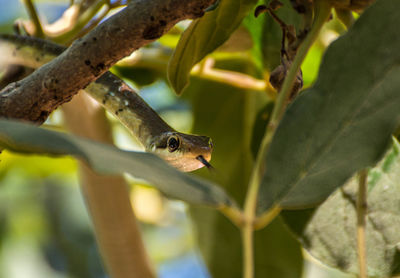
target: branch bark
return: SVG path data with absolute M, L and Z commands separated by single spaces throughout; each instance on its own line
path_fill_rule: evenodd
M 135 50 L 153 41 L 161 36 L 179 21 L 186 19 L 194 19 L 202 16 L 206 8 L 215 2 L 214 0 L 132 0 L 127 7 L 107 20 L 81 39 L 76 40 L 70 47 L 54 60 L 43 66 L 25 79 L 11 84 L 0 92 L 0 117 L 20 119 L 40 123 L 44 122 L 52 111 L 62 104 L 69 101 L 79 90 L 84 88 L 103 74 L 115 63 Z

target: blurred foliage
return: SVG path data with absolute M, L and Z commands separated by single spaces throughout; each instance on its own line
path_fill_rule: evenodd
M 0 259 L 2 267 L 0 269 L 0 277 L 25 277 L 29 273 L 30 277 L 99 277 L 103 272 L 88 218 L 77 184 L 76 169 L 76 162 L 69 158 L 55 158 L 32 156 L 21 156 L 4 151 L 1 155 L 0 208 L 0 235 Z M 69 276 L 61 276 L 62 273 L 69 273 Z M 14 262 L 19 262 L 17 266 Z
M 221 1 L 229 7 L 219 6 L 216 11 L 207 13 L 205 17 L 213 17 L 217 12 L 225 7 L 222 25 L 231 28 L 215 30 L 224 34 L 223 39 L 209 33 L 203 33 L 203 44 L 216 37 L 208 51 L 212 51 L 232 35 L 230 39 L 209 56 L 205 53 L 200 53 L 177 75 L 180 79 L 179 90 L 185 86 L 188 77 L 190 82 L 182 98 L 176 98 L 167 84 L 167 65 L 183 31 L 190 23 L 181 23 L 160 39 L 120 62 L 111 71 L 141 89 L 141 94 L 171 125 L 181 130 L 211 136 L 215 145 L 212 162 L 216 170 L 212 173 L 203 168 L 195 173 L 223 186 L 230 195 L 242 205 L 257 150 L 265 129 L 276 94 L 267 84 L 266 91 L 255 88 L 240 89 L 229 77 L 229 72 L 238 72 L 262 82 L 268 78 L 270 73 L 280 62 L 281 28 L 267 13 L 256 18 L 250 11 L 257 1 L 240 1 L 246 4 L 234 19 L 229 16 L 240 8 L 235 5 L 229 6 L 230 1 Z M 106 277 L 96 246 L 91 227 L 78 186 L 76 162 L 70 158 L 51 158 L 40 156 L 19 155 L 4 151 L 0 157 L 0 277 L 14 278 L 27 277 Z M 135 208 L 142 225 L 142 229 L 147 247 L 153 260 L 157 262 L 158 272 L 162 278 L 173 277 L 210 277 L 200 257 L 203 257 L 213 277 L 241 277 L 242 263 L 240 231 L 217 211 L 201 207 L 190 207 L 190 213 L 193 217 L 193 223 L 188 219 L 185 205 L 180 202 L 172 202 L 133 179 L 133 188 L 131 196 L 135 203 L 141 203 L 138 199 L 150 198 L 140 207 Z M 288 278 L 307 277 L 342 277 L 342 273 L 324 269 L 304 260 L 300 245 L 287 230 L 282 220 L 279 216 L 267 228 L 257 232 L 255 237 L 256 277 Z M 305 86 L 310 86 L 315 81 L 322 55 L 327 45 L 345 30 L 335 17 L 325 27 L 318 41 L 310 50 L 302 67 Z M 17 17 L 27 17 L 24 8 L 15 1 L 11 1 L 12 5 L 0 10 L 0 32 L 11 32 L 13 23 Z M 50 22 L 62 13 L 70 1 L 42 1 L 37 1 L 40 15 Z M 200 70 L 187 77 L 193 65 L 206 56 L 199 66 L 204 68 L 205 62 L 213 60 L 215 69 L 229 71 L 226 76 L 218 79 L 212 78 Z M 282 8 L 277 11 L 277 15 L 286 22 L 294 25 L 297 31 L 300 27 L 300 17 L 285 0 Z M 131 148 L 132 142 L 116 121 L 111 119 L 117 144 L 123 148 Z M 151 216 L 139 212 L 149 204 L 160 206 Z M 60 122 L 53 119 L 47 123 L 59 126 Z M 260 0 L 257 4 L 264 4 L 270 1 Z M 236 30 L 243 16 L 245 21 Z M 5 5 L 6 0 L 0 0 L 0 4 Z M 201 256 L 196 246 L 200 248 Z
M 46 278 L 87 277 L 106 277 L 95 241 L 91 224 L 78 185 L 76 160 L 68 157 L 60 158 L 51 158 L 46 156 L 24 155 L 3 151 L 0 155 L 0 278 L 11 278 L 36 277 Z M 187 218 L 184 206 L 180 203 L 166 201 L 165 197 L 160 197 L 164 204 L 158 213 L 159 223 L 141 224 L 146 244 L 152 258 L 157 264 L 160 277 L 187 277 L 188 272 L 194 277 L 206 277 L 207 273 L 195 249 L 190 222 Z M 171 94 L 169 98 L 165 98 L 168 89 L 162 81 L 144 91 L 144 96 L 165 117 L 174 119 L 173 126 L 187 126 L 188 107 L 180 102 Z M 155 53 L 146 54 L 145 66 L 139 71 L 134 67 L 120 66 L 128 71 L 143 72 L 142 79 L 149 80 L 148 76 L 156 74 L 157 79 L 151 79 L 148 84 L 165 75 L 166 62 L 160 66 L 161 60 L 153 55 L 164 55 L 163 51 L 170 55 L 171 51 L 159 44 L 154 44 L 151 49 L 161 49 Z M 0 4 L 7 5 L 7 9 L 0 9 L 0 33 L 13 33 L 13 23 L 18 18 L 27 19 L 26 11 L 19 1 L 6 1 L 0 0 Z M 40 15 L 50 21 L 58 17 L 68 5 L 70 1 L 35 1 Z M 131 148 L 132 138 L 127 138 L 119 127 L 114 129 L 117 140 L 121 146 Z M 50 119 L 46 123 L 59 130 L 62 123 L 59 113 Z M 151 189 L 138 184 L 138 180 L 131 180 L 133 188 L 142 188 L 146 192 Z M 137 211 L 138 218 L 147 223 L 147 218 Z M 132 200 L 138 199 L 137 189 L 132 194 Z M 161 196 L 150 194 L 151 201 Z M 130 74 L 136 82 L 141 80 Z M 184 119 L 176 119 L 176 114 Z M 120 124 L 113 121 L 114 125 Z M 186 270 L 181 266 L 186 265 Z

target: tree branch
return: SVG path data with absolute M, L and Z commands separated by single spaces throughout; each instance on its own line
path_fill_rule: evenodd
M 18 82 L 12 83 L 0 92 L 0 117 L 15 118 L 41 123 L 46 120 L 49 114 L 60 105 L 70 100 L 79 90 L 84 88 L 103 74 L 116 62 L 141 47 L 160 37 L 179 21 L 186 19 L 194 19 L 202 16 L 206 8 L 215 2 L 214 0 L 132 0 L 127 7 L 107 20 L 81 39 L 76 40 L 68 49 L 55 59 L 42 67 L 26 78 Z

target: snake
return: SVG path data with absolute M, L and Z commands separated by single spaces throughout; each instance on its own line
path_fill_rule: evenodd
M 118 119 L 144 147 L 145 151 L 153 153 L 157 155 L 174 167 L 182 171 L 189 172 L 203 167 L 212 168 L 210 163 L 213 146 L 211 137 L 192 134 L 181 133 L 175 130 L 169 125 L 141 98 L 139 94 L 121 79 L 108 71 L 96 80 L 87 86 L 84 91 Z M 36 69 L 52 60 L 63 52 L 66 47 L 38 38 L 26 36 L 6 34 L 0 34 L 0 68 L 13 65 L 26 67 Z

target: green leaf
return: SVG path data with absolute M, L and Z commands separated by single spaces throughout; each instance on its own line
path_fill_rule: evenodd
M 285 221 L 298 237 L 310 254 L 323 263 L 347 272 L 358 273 L 358 262 L 356 241 L 357 229 L 356 205 L 358 182 L 354 176 L 344 187 L 338 190 L 325 202 L 315 210 L 287 211 L 282 213 Z M 400 147 L 399 143 L 394 139 L 392 148 L 378 166 L 370 170 L 368 178 L 368 194 L 367 198 L 368 208 L 366 236 L 368 275 L 372 277 L 389 277 L 400 273 L 400 252 L 399 248 L 400 240 L 400 200 L 400 157 L 399 153 Z
M 257 2 L 257 0 L 221 0 L 218 6 L 215 10 L 206 13 L 203 17 L 192 22 L 182 35 L 182 36 L 169 63 L 168 70 L 168 77 L 171 84 L 177 94 L 181 94 L 184 89 L 188 85 L 190 72 L 193 66 L 214 50 L 225 42 Z
M 124 151 L 112 146 L 58 132 L 48 130 L 19 122 L 4 120 L 0 120 L 0 145 L 13 151 L 24 153 L 46 154 L 53 155 L 72 155 L 83 160 L 89 164 L 95 171 L 106 174 L 114 174 L 129 173 L 136 177 L 144 179 L 153 184 L 164 193 L 172 197 L 196 204 L 202 204 L 211 206 L 232 205 L 232 202 L 222 189 L 211 183 L 201 179 L 191 176 L 179 171 L 168 165 L 160 158 L 152 154 L 139 152 Z
M 398 33 L 400 18 L 397 12 L 398 0 L 381 0 L 367 10 L 344 36 L 333 42 L 325 54 L 316 84 L 301 94 L 288 109 L 277 130 L 265 159 L 266 171 L 263 176 L 258 199 L 258 212 L 261 213 L 276 205 L 286 208 L 306 207 L 321 202 L 353 175 L 356 171 L 375 164 L 382 156 L 390 142 L 391 134 L 400 123 L 400 77 L 400 37 Z

